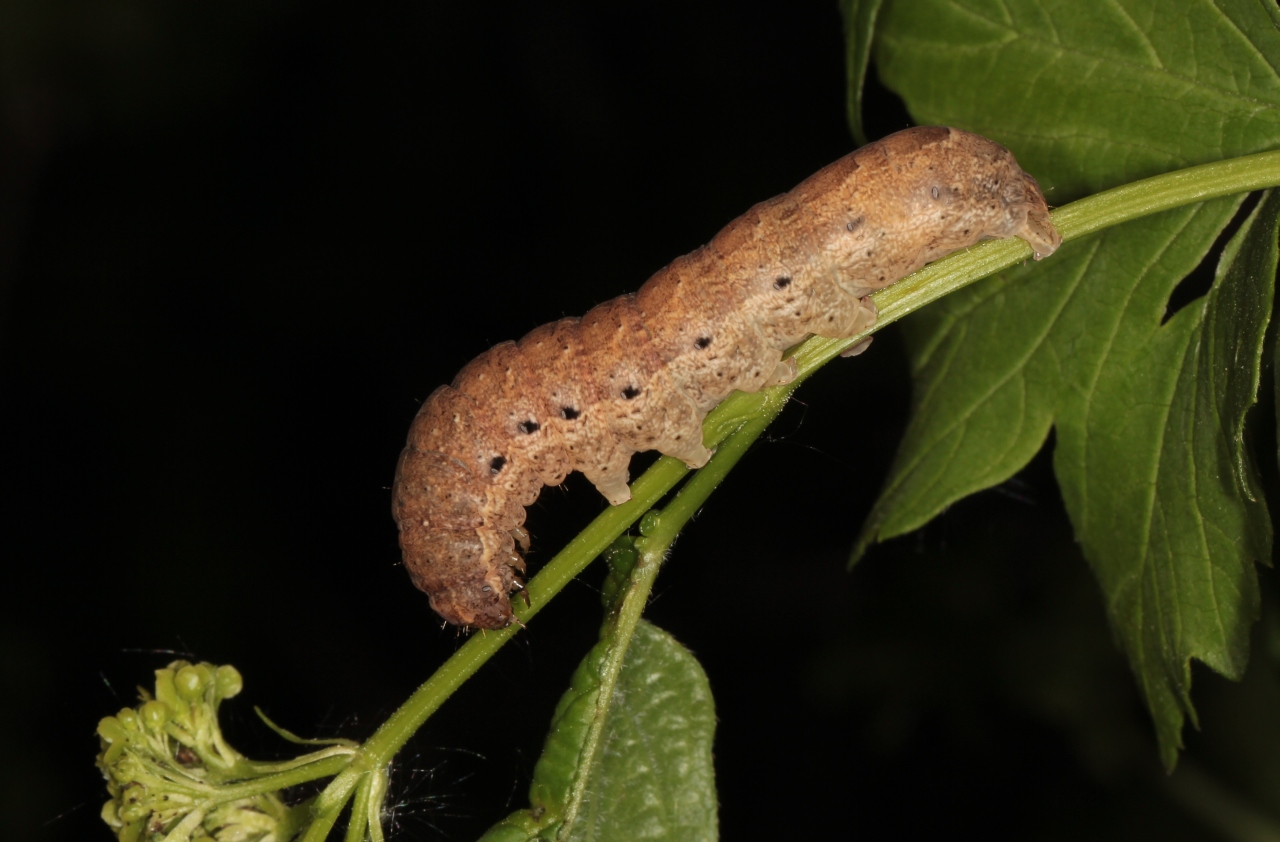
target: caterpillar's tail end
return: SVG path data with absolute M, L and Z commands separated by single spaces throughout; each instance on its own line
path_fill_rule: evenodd
M 1046 202 L 1036 180 L 1029 174 L 1023 173 L 1027 190 L 1026 201 L 1028 206 L 1026 219 L 1024 225 L 1016 234 L 1032 248 L 1034 259 L 1038 261 L 1054 253 L 1062 243 L 1062 237 L 1053 225 Z

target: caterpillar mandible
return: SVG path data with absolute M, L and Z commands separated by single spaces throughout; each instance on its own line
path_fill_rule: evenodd
M 734 390 L 752 392 L 794 377 L 794 362 L 782 360 L 782 351 L 811 334 L 835 338 L 854 336 L 875 322 L 876 308 L 867 296 L 941 257 L 986 238 L 1021 237 L 1039 260 L 1061 245 L 1038 186 L 1005 148 L 978 135 L 946 127 L 917 127 L 866 145 L 819 171 L 789 192 L 756 205 L 717 234 L 711 242 L 658 271 L 637 291 L 597 306 L 580 319 L 569 318 L 537 328 L 517 342 L 504 342 L 483 353 L 425 401 L 413 421 L 395 476 L 392 507 L 406 568 L 438 615 L 463 627 L 502 628 L 513 621 L 509 595 L 522 584 L 525 511 L 545 485 L 559 485 L 572 470 L 581 471 L 614 506 L 629 500 L 628 466 L 634 452 L 654 449 L 700 468 L 712 455 L 702 444 L 701 423 L 707 413 Z

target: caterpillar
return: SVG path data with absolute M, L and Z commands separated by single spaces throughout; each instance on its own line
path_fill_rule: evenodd
M 700 468 L 712 455 L 702 443 L 701 422 L 709 410 L 735 390 L 750 392 L 794 378 L 794 360 L 783 360 L 782 352 L 810 334 L 836 338 L 855 336 L 875 322 L 876 308 L 867 296 L 943 256 L 987 238 L 1021 237 L 1039 261 L 1061 245 L 1039 187 L 1004 147 L 975 134 L 945 127 L 916 127 L 866 145 L 826 167 L 783 195 L 758 204 L 727 225 L 710 242 L 657 272 L 637 291 L 598 305 L 581 318 L 567 318 L 537 328 L 517 342 L 502 342 L 466 365 L 450 386 L 437 388 L 418 410 L 397 466 L 391 503 L 406 569 L 443 620 L 462 627 L 501 628 L 513 622 L 510 594 L 522 587 L 525 509 L 546 485 L 559 485 L 572 470 L 581 471 L 614 506 L 630 499 L 628 468 L 633 453 L 653 449 Z

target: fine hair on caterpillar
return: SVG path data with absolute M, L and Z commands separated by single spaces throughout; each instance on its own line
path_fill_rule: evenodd
M 656 272 L 638 291 L 601 304 L 581 318 L 562 319 L 484 352 L 426 400 L 412 423 L 396 472 L 391 501 L 406 569 L 446 621 L 463 627 L 502 628 L 513 622 L 510 594 L 520 587 L 528 541 L 521 524 L 543 486 L 560 484 L 571 471 L 581 471 L 614 506 L 629 500 L 628 469 L 632 454 L 653 449 L 700 468 L 712 455 L 702 444 L 701 422 L 707 413 L 734 390 L 751 392 L 795 377 L 794 363 L 781 353 L 807 336 L 850 338 L 874 324 L 877 311 L 867 295 L 907 276 L 927 263 L 984 239 L 1017 236 L 1029 243 L 1037 260 L 1054 252 L 1061 243 L 1035 179 L 1022 171 L 1008 149 L 977 135 L 946 127 L 917 127 L 866 145 L 821 170 L 787 193 L 756 205 L 722 229 L 709 243 Z

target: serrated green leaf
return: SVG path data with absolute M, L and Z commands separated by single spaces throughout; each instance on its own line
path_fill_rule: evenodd
M 1166 764 L 1175 760 L 1183 716 L 1190 715 L 1188 658 L 1195 657 L 1228 676 L 1238 675 L 1247 656 L 1247 627 L 1256 616 L 1257 592 L 1251 561 L 1269 559 L 1270 523 L 1252 485 L 1240 427 L 1256 390 L 1262 336 L 1269 314 L 1270 276 L 1251 276 L 1252 287 L 1222 274 L 1211 298 L 1193 303 L 1161 326 L 1168 296 L 1178 281 L 1200 261 L 1239 203 L 1221 200 L 1130 223 L 1070 244 L 1040 273 L 1025 269 L 950 296 L 907 325 L 918 401 L 885 491 L 869 519 L 859 546 L 917 528 L 955 500 L 1008 478 L 1030 459 L 1056 424 L 1058 439 L 1055 464 L 1072 523 L 1102 586 L 1111 616 L 1153 712 Z M 1200 342 L 1201 319 L 1208 318 L 1208 338 Z M 1247 309 L 1238 301 L 1248 293 L 1257 298 Z M 1231 319 L 1217 316 L 1224 307 L 1239 311 Z
M 1136 221 L 1066 245 L 1046 265 L 1022 267 L 951 295 L 904 321 L 916 394 L 912 415 L 882 494 L 865 525 L 854 557 L 872 543 L 917 529 L 959 499 L 1008 479 L 1028 462 L 1044 442 L 1056 418 L 1078 416 L 1090 399 L 1100 372 L 1118 352 L 1133 353 L 1159 325 L 1170 292 L 1182 277 L 1199 263 L 1238 205 L 1239 199 L 1225 199 Z
M 1227 675 L 1237 675 L 1247 655 L 1246 631 L 1257 608 L 1252 560 L 1268 556 L 1270 528 L 1251 490 L 1249 461 L 1238 440 L 1244 410 L 1253 401 L 1266 312 L 1256 309 L 1234 319 L 1231 337 L 1212 315 L 1242 294 L 1220 274 L 1206 325 L 1203 299 L 1160 326 L 1171 290 L 1204 256 L 1238 203 L 1222 200 L 1134 222 L 1070 244 L 1050 260 L 963 291 L 904 322 L 912 354 L 917 406 L 888 483 L 855 549 L 855 559 L 869 542 L 915 529 L 961 497 L 1005 480 L 1025 464 L 1057 425 L 1056 467 L 1073 524 L 1107 596 L 1112 619 L 1152 709 L 1166 764 L 1176 760 L 1182 720 L 1190 714 L 1188 659 L 1194 656 Z M 970 128 L 1009 144 L 1055 203 L 1135 178 L 1280 145 L 1280 16 L 1272 4 L 1241 0 L 1122 0 L 1104 5 L 1054 0 L 899 0 L 885 4 L 874 40 L 880 77 L 903 96 L 915 119 Z M 1232 377 L 1208 377 L 1212 355 L 1233 361 Z M 1210 436 L 1210 406 L 1221 420 Z
M 637 625 L 607 709 L 600 750 L 585 758 L 586 735 L 593 717 L 600 715 L 599 684 L 602 642 L 583 660 L 553 717 L 553 726 L 531 784 L 531 809 L 518 812 L 490 830 L 484 842 L 549 838 L 576 840 L 651 839 L 672 840 L 715 840 L 718 835 L 717 803 L 711 751 L 715 725 L 714 706 L 707 678 L 692 654 L 667 633 L 642 620 Z M 574 789 L 583 786 L 585 793 L 571 827 L 561 826 Z
M 877 17 L 884 0 L 841 0 L 840 6 L 844 24 L 846 47 L 846 113 L 854 140 L 860 146 L 869 142 L 863 125 L 861 105 L 866 75 L 871 56 L 871 46 Z
M 1273 190 L 1249 218 L 1226 248 L 1210 295 L 1187 306 L 1137 346 L 1117 349 L 1100 373 L 1090 401 L 1062 417 L 1055 466 L 1076 534 L 1102 585 L 1109 613 L 1155 718 L 1164 764 L 1171 769 L 1177 758 L 1184 715 L 1192 718 L 1190 658 L 1197 658 L 1224 675 L 1238 680 L 1247 664 L 1249 627 L 1258 616 L 1259 593 L 1253 561 L 1270 561 L 1271 524 L 1244 441 L 1244 416 L 1256 399 L 1262 347 L 1274 293 L 1280 201 Z
M 1194 164 L 1274 148 L 1280 135 L 1280 35 L 1274 3 L 1249 0 L 1119 0 L 1109 3 L 1082 3 L 1076 0 L 890 0 L 881 11 L 875 36 L 877 69 L 882 80 L 903 97 L 917 122 L 953 125 L 982 133 L 1013 147 L 1024 167 L 1038 178 L 1051 203 L 1058 204 L 1121 183 Z

